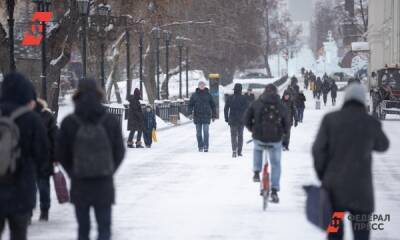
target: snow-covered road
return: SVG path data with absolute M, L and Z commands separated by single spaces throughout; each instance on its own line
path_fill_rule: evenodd
M 116 177 L 117 195 L 117 204 L 114 209 L 113 240 L 128 240 L 141 239 L 146 240 L 177 239 L 187 240 L 206 239 L 214 240 L 219 239 L 237 240 L 268 239 L 276 240 L 287 239 L 324 239 L 324 234 L 307 222 L 304 212 L 305 196 L 302 189 L 303 184 L 316 183 L 316 178 L 313 170 L 310 149 L 322 117 L 326 111 L 332 111 L 331 106 L 319 111 L 313 109 L 314 101 L 308 101 L 304 123 L 293 130 L 291 151 L 283 153 L 281 203 L 277 205 L 270 204 L 266 213 L 261 210 L 261 199 L 258 194 L 259 186 L 251 181 L 252 149 L 251 144 L 245 146 L 243 158 L 231 159 L 229 128 L 222 119 L 211 125 L 211 144 L 209 153 L 197 153 L 194 126 L 191 124 L 160 132 L 159 141 L 152 149 L 130 149 L 123 164 Z M 391 214 L 391 222 L 385 225 L 385 231 L 373 232 L 373 239 L 399 239 L 400 215 L 400 164 L 398 156 L 400 155 L 400 119 L 396 116 L 394 120 L 385 121 L 384 126 L 391 140 L 391 148 L 389 152 L 375 157 L 375 186 L 377 198 L 377 213 Z M 36 221 L 37 213 L 29 234 L 31 240 L 76 240 L 76 225 L 72 205 L 59 205 L 54 201 L 49 223 L 40 223 Z M 251 139 L 246 131 L 245 140 Z

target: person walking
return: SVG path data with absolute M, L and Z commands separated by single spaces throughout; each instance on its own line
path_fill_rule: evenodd
M 320 77 L 317 77 L 317 79 L 315 85 L 316 96 L 319 101 L 322 91 L 322 87 L 323 83 Z
M 137 147 L 135 148 L 143 148 L 141 140 L 143 131 L 145 130 L 144 117 L 144 116 L 140 101 L 141 99 L 141 94 L 140 89 L 136 88 L 133 95 L 129 96 L 128 101 L 129 101 L 128 124 L 128 131 L 130 131 L 128 138 L 128 141 L 127 146 L 130 148 L 134 148 L 134 144 L 133 140 L 135 135 L 135 132 L 137 132 L 136 142 L 135 146 Z
M 37 185 L 39 191 L 40 201 L 40 214 L 39 221 L 49 221 L 49 212 L 51 204 L 50 177 L 54 174 L 54 169 L 53 165 L 56 164 L 55 153 L 55 146 L 57 133 L 58 129 L 56 120 L 52 112 L 48 107 L 46 102 L 42 99 L 37 99 L 35 111 L 39 114 L 45 127 L 47 134 L 48 144 L 48 163 L 47 167 L 42 175 L 38 174 Z
M 335 81 L 333 81 L 331 87 L 331 93 L 332 105 L 334 106 L 336 105 L 336 101 L 337 95 L 338 87 Z
M 196 132 L 199 152 L 209 152 L 209 126 L 211 122 L 215 120 L 217 116 L 216 109 L 216 105 L 204 81 L 200 81 L 197 88 L 195 93 L 191 97 L 189 103 L 189 112 L 192 116 L 196 127 Z
M 282 142 L 283 135 L 288 133 L 289 127 L 289 122 L 287 110 L 281 101 L 277 92 L 277 88 L 272 83 L 266 86 L 264 93 L 248 108 L 248 109 L 245 115 L 245 126 L 252 134 L 254 144 L 253 155 L 253 169 L 254 173 L 253 180 L 255 182 L 260 182 L 260 173 L 263 167 L 263 153 L 268 150 L 271 169 L 271 197 L 274 204 L 279 202 L 278 192 L 280 191 L 281 164 Z
M 231 132 L 232 153 L 232 157 L 235 158 L 238 156 L 242 156 L 243 141 L 244 121 L 244 115 L 246 110 L 248 106 L 248 101 L 246 96 L 242 95 L 242 84 L 235 84 L 234 89 L 234 94 L 228 97 L 227 101 L 224 108 L 224 113 L 225 121 L 229 124 Z
M 249 87 L 244 95 L 246 96 L 246 97 L 248 101 L 248 105 L 252 104 L 251 103 L 255 101 L 255 96 L 252 89 L 250 88 Z
M 115 193 L 113 176 L 119 167 L 124 157 L 125 151 L 120 123 L 102 106 L 103 95 L 102 91 L 93 79 L 87 79 L 79 82 L 78 90 L 73 97 L 75 108 L 74 113 L 69 115 L 62 121 L 57 140 L 57 158 L 60 162 L 68 174 L 71 180 L 71 201 L 75 208 L 75 212 L 78 225 L 78 240 L 89 240 L 91 224 L 90 219 L 90 211 L 93 207 L 95 213 L 98 229 L 98 240 L 111 240 L 112 205 L 115 203 Z
M 289 148 L 291 132 L 291 128 L 292 126 L 297 127 L 298 123 L 298 112 L 295 101 L 292 98 L 292 96 L 289 91 L 285 91 L 282 97 L 282 101 L 283 105 L 287 108 L 288 119 L 289 119 L 287 131 L 283 138 L 283 150 L 288 152 Z
M 298 112 L 298 120 L 301 124 L 303 121 L 305 106 L 306 98 L 303 91 L 302 90 L 298 96 L 296 103 Z
M 28 224 L 30 220 L 32 211 L 36 204 L 36 174 L 44 175 L 43 169 L 47 169 L 48 151 L 48 144 L 45 128 L 38 114 L 34 112 L 36 95 L 32 83 L 22 75 L 14 72 L 6 75 L 2 84 L 0 104 L 0 154 L 1 158 L 0 171 L 0 239 L 1 239 L 7 223 L 9 228 L 10 240 L 27 240 L 27 234 Z
M 361 216 L 352 218 L 354 239 L 359 240 L 368 240 L 370 233 L 368 219 L 368 215 L 374 211 L 374 196 L 372 170 L 372 151 L 385 152 L 389 146 L 389 141 L 382 129 L 381 123 L 376 119 L 368 114 L 366 107 L 366 91 L 362 85 L 357 83 L 353 83 L 348 86 L 345 93 L 343 109 L 327 114 L 323 119 L 318 133 L 312 148 L 312 152 L 314 160 L 314 167 L 318 177 L 322 182 L 322 187 L 326 189 L 330 196 L 334 212 L 349 212 L 354 216 Z M 340 221 L 338 232 L 328 234 L 328 239 L 343 239 L 344 231 L 343 221 Z M 355 227 L 358 223 L 362 228 Z
M 322 84 L 322 90 L 324 106 L 326 106 L 327 102 L 327 98 L 329 93 L 331 89 L 331 85 L 328 78 L 324 78 L 324 82 Z
M 152 136 L 153 130 L 154 132 L 157 128 L 156 116 L 151 106 L 152 105 L 147 105 L 144 114 L 145 129 L 144 132 L 144 140 L 146 148 L 151 148 L 153 141 Z

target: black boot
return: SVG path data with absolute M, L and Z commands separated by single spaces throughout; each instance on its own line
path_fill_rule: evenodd
M 134 148 L 134 146 L 132 142 L 128 142 L 127 145 L 128 148 Z
M 237 153 L 234 151 L 233 150 L 232 157 L 232 158 L 236 158 L 237 157 Z
M 143 147 L 141 142 L 136 142 L 136 148 L 145 148 Z
M 271 198 L 273 203 L 279 203 L 279 198 L 277 192 L 277 190 L 276 189 L 272 189 L 271 194 Z
M 255 171 L 254 174 L 253 178 L 253 182 L 260 182 L 260 172 L 259 171 Z
M 41 210 L 40 217 L 39 216 L 39 221 L 46 222 L 49 220 L 49 211 L 47 210 Z

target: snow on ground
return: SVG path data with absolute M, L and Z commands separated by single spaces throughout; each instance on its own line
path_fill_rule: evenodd
M 258 194 L 259 186 L 251 181 L 252 151 L 252 144 L 244 146 L 244 158 L 232 159 L 231 154 L 229 128 L 222 119 L 211 125 L 210 153 L 197 153 L 194 125 L 190 124 L 160 132 L 158 136 L 159 140 L 152 149 L 129 149 L 124 162 L 116 177 L 115 183 L 117 187 L 117 204 L 114 209 L 113 235 L 115 240 L 144 239 L 148 240 L 171 239 L 193 240 L 208 239 L 248 240 L 263 239 L 282 240 L 289 239 L 324 239 L 324 234 L 307 222 L 304 212 L 305 196 L 301 186 L 317 182 L 312 166 L 310 150 L 321 120 L 325 113 L 332 110 L 332 106 L 314 111 L 314 102 L 307 91 L 308 102 L 303 124 L 293 130 L 291 151 L 283 153 L 282 166 L 282 179 L 281 204 L 270 204 L 266 213 L 261 210 L 261 199 Z M 398 191 L 400 184 L 400 162 L 398 161 L 400 141 L 400 121 L 399 116 L 384 122 L 384 127 L 391 140 L 391 148 L 388 153 L 375 156 L 374 167 L 377 202 L 377 213 L 391 214 L 391 222 L 385 225 L 385 231 L 373 232 L 372 239 L 398 239 L 398 229 L 400 225 L 400 208 Z M 39 213 L 35 212 L 34 221 L 29 234 L 31 240 L 76 240 L 76 226 L 72 205 L 59 205 L 54 201 L 49 223 L 40 223 L 36 221 Z M 245 140 L 250 140 L 250 134 L 245 132 Z

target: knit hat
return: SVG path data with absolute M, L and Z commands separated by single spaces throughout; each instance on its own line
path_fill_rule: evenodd
M 237 93 L 241 94 L 242 92 L 242 84 L 238 83 L 237 82 L 234 86 L 234 93 Z
M 265 92 L 269 94 L 277 94 L 278 91 L 276 86 L 273 84 L 268 84 L 265 88 Z
M 205 82 L 201 80 L 201 81 L 198 82 L 198 87 L 200 87 L 202 85 L 206 86 L 206 83 Z
M 29 81 L 26 77 L 19 73 L 15 72 L 6 75 L 4 78 L 1 91 L 2 91 L 1 96 L 2 101 L 7 101 L 15 103 L 21 105 L 25 105 L 31 101 L 36 99 L 36 94 L 35 89 L 31 81 Z
M 361 103 L 364 105 L 368 104 L 367 103 L 366 95 L 366 91 L 365 87 L 361 84 L 356 82 L 352 82 L 354 83 L 349 84 L 346 88 L 344 99 L 344 103 L 346 103 L 353 100 Z

